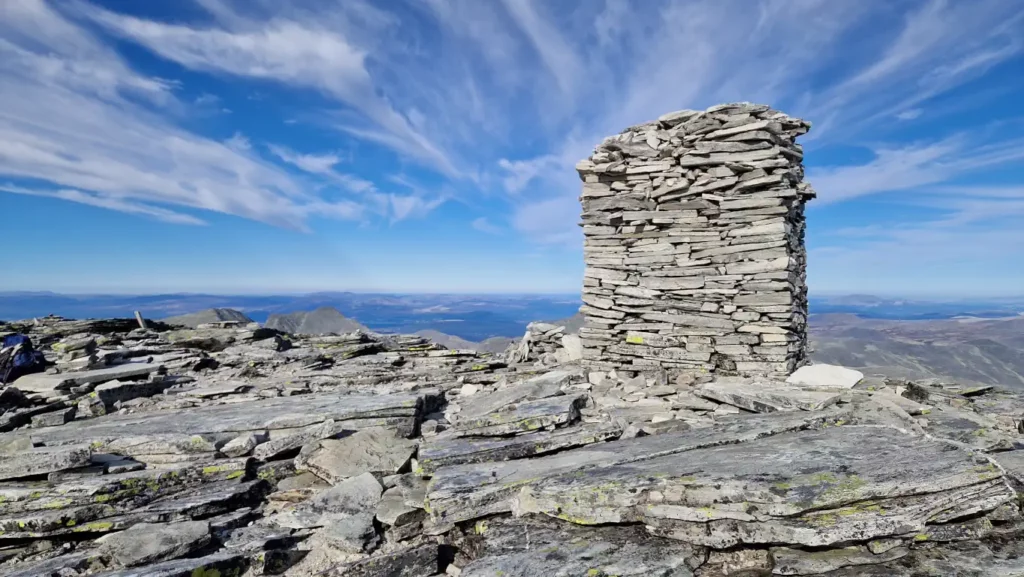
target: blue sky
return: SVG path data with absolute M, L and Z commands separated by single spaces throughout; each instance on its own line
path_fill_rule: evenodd
M 808 209 L 809 284 L 812 292 L 898 294 L 913 297 L 1024 294 L 1024 6 L 1008 0 L 640 0 L 293 0 L 79 0 L 6 0 L 0 3 L 0 216 L 7 247 L 0 255 L 0 289 L 81 292 L 193 291 L 261 293 L 331 290 L 422 292 L 577 292 L 582 272 L 575 164 L 606 136 L 673 110 L 739 100 L 762 102 L 815 123 L 804 140 L 808 178 L 820 194 Z

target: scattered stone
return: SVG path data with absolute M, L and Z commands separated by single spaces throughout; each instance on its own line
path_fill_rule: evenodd
M 260 441 L 255 433 L 245 433 L 231 440 L 221 447 L 219 451 L 227 457 L 240 457 L 250 454 L 256 448 Z
M 77 410 L 77 406 L 72 406 L 57 411 L 46 413 L 32 417 L 31 426 L 37 428 L 63 425 L 74 420 L 75 415 Z
M 401 472 L 408 467 L 411 459 L 417 448 L 416 442 L 398 437 L 392 429 L 367 429 L 339 439 L 326 439 L 310 445 L 296 458 L 296 467 L 300 470 L 310 471 L 330 483 L 335 484 L 368 471 L 378 475 L 388 475 Z
M 270 440 L 255 447 L 254 457 L 264 461 L 273 459 L 289 451 L 296 450 L 309 443 L 334 436 L 342 431 L 343 427 L 330 420 L 289 433 L 283 436 Z
M 795 385 L 818 388 L 835 389 L 852 389 L 864 376 L 861 372 L 843 367 L 824 364 L 804 365 L 786 379 L 786 382 Z

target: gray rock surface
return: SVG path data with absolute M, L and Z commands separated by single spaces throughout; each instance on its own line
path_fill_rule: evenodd
M 417 446 L 414 441 L 397 437 L 392 429 L 367 429 L 339 439 L 328 439 L 310 443 L 296 459 L 296 468 L 301 471 L 308 471 L 333 484 L 368 471 L 380 475 L 390 475 L 400 472 L 408 466 Z
M 149 564 L 166 559 L 175 559 L 202 548 L 210 542 L 209 523 L 201 521 L 193 522 L 163 523 L 156 524 L 139 523 L 123 531 L 106 535 L 96 541 L 104 555 L 108 556 L 118 565 L 128 567 Z
M 534 358 L 516 362 L 440 347 L 417 337 L 365 335 L 286 337 L 292 348 L 252 346 L 268 337 L 246 328 L 216 327 L 118 336 L 124 349 L 111 355 L 97 338 L 96 356 L 159 361 L 168 374 L 5 393 L 12 401 L 0 416 L 11 430 L 0 435 L 0 568 L 5 574 L 122 575 L 264 574 L 305 575 L 628 575 L 1013 575 L 1021 573 L 1019 490 L 1024 490 L 1024 457 L 1019 457 L 1024 396 L 1009 390 L 866 377 L 853 388 L 829 388 L 758 378 L 687 376 L 674 379 L 611 368 L 585 371 L 562 352 L 565 332 L 560 324 L 535 324 Z M 69 356 L 84 339 L 47 324 Z

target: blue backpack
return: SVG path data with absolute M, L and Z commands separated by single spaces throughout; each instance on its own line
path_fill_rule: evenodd
M 0 384 L 9 383 L 23 375 L 43 370 L 45 366 L 45 359 L 42 353 L 34 349 L 30 338 L 22 334 L 12 334 L 3 337 L 0 349 Z

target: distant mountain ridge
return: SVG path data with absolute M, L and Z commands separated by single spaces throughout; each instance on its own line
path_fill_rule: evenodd
M 162 319 L 167 324 L 179 325 L 194 328 L 201 324 L 217 322 L 232 321 L 246 323 L 254 322 L 253 320 L 240 311 L 234 309 L 224 308 L 212 308 L 192 313 L 175 316 Z
M 285 314 L 272 314 L 264 325 L 265 327 L 293 334 L 315 335 L 348 333 L 359 330 L 369 330 L 367 327 L 356 321 L 346 317 L 334 307 L 320 307 L 312 311 L 303 311 Z
M 147 318 L 157 319 L 180 316 L 212 308 L 236 309 L 257 322 L 266 322 L 271 315 L 313 310 L 322 307 L 333 307 L 348 317 L 376 331 L 410 334 L 420 330 L 434 329 L 475 342 L 497 336 L 512 337 L 521 335 L 529 322 L 539 319 L 563 317 L 574 313 L 580 306 L 579 295 L 503 294 L 476 295 L 458 294 L 404 294 L 329 292 L 293 295 L 223 295 L 201 294 L 113 295 L 64 295 L 52 293 L 20 291 L 0 294 L 0 319 L 23 319 L 53 314 L 70 318 L 130 318 L 137 309 Z

